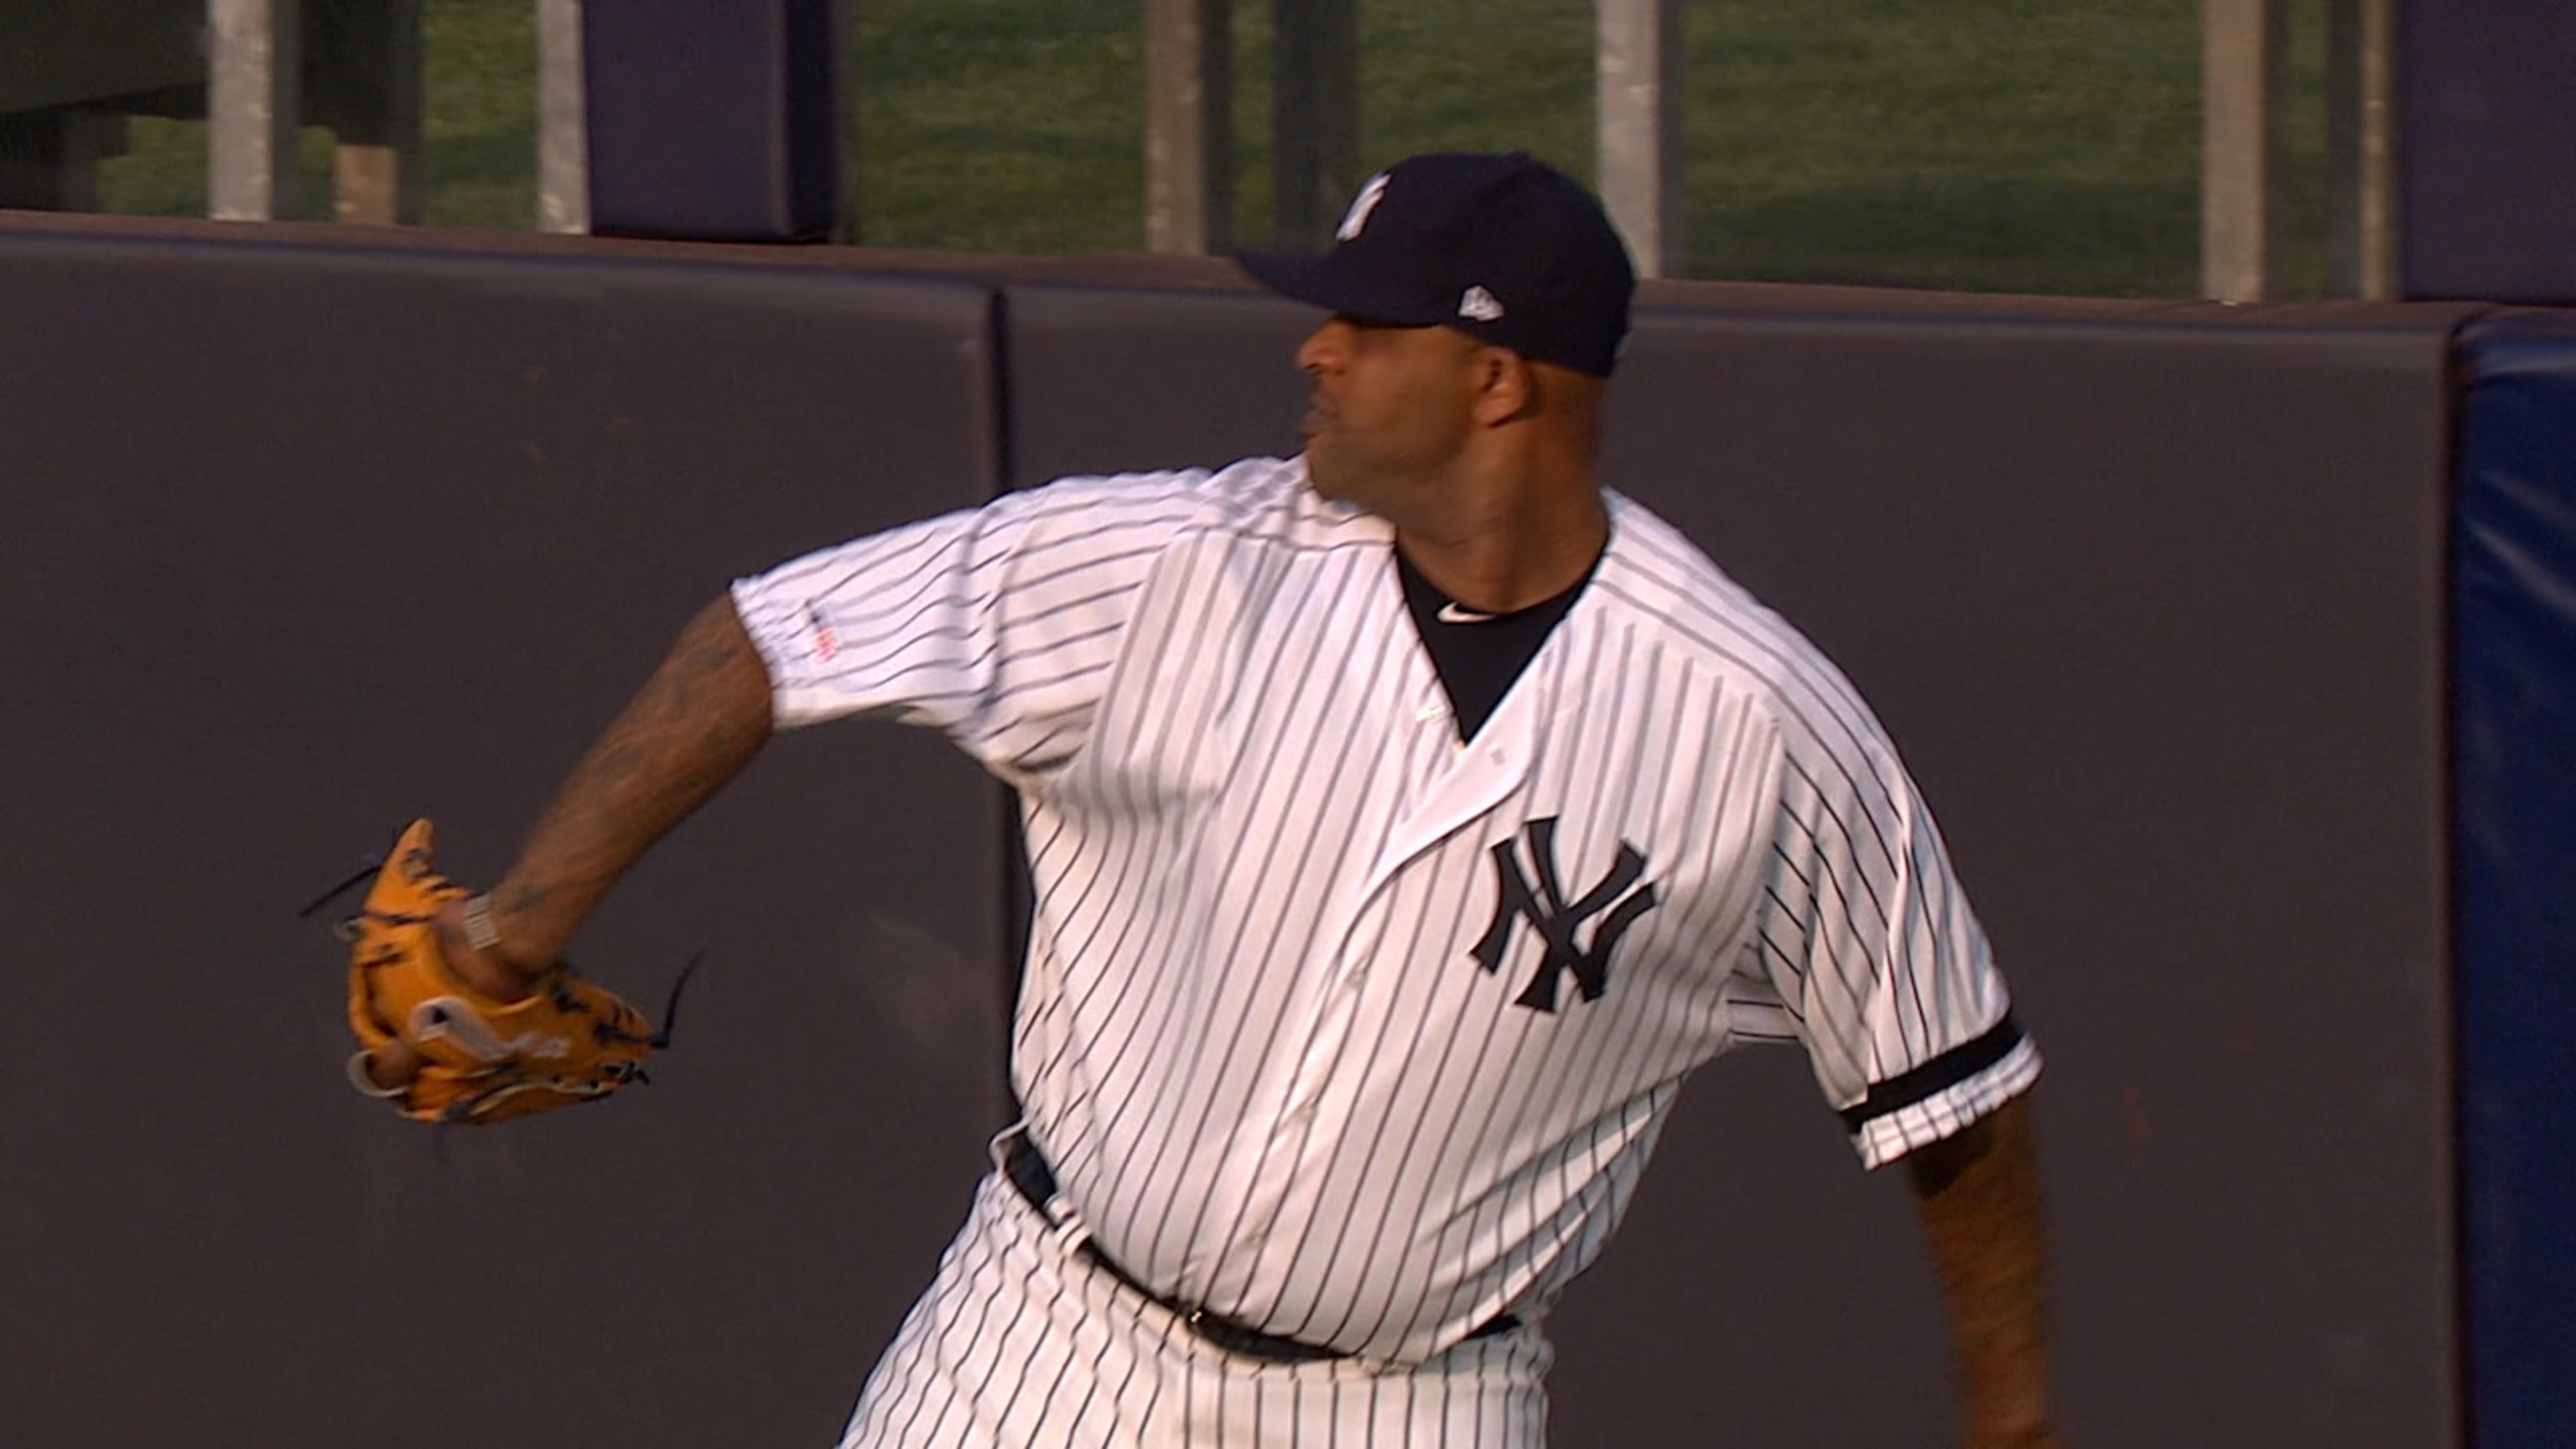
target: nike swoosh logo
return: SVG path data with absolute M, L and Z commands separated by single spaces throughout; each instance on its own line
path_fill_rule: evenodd
M 1451 624 L 1472 624 L 1488 622 L 1498 616 L 1468 610 L 1454 602 L 1445 602 L 1435 615 L 1440 622 Z

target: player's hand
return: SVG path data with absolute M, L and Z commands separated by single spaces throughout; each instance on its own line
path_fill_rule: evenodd
M 428 1060 L 406 1042 L 397 1040 L 369 1050 L 364 1057 L 364 1071 L 369 1081 L 377 1088 L 387 1092 L 398 1092 L 408 1087 Z
M 632 1006 L 550 956 L 523 966 L 508 934 L 517 925 L 523 942 L 541 938 L 515 917 L 483 918 L 491 902 L 435 872 L 431 821 L 411 822 L 377 868 L 363 908 L 341 926 L 348 950 L 348 1018 L 361 1050 L 348 1064 L 353 1085 L 415 1120 L 440 1123 L 488 1123 L 603 1098 L 645 1078 L 644 1062 L 668 1044 L 678 984 L 660 1030 Z
M 441 955 L 450 971 L 467 985 L 501 1003 L 515 1002 L 533 993 L 532 978 L 493 954 L 475 946 L 463 926 L 463 902 L 450 900 L 437 911 L 433 924 Z M 428 1060 L 407 1042 L 398 1039 L 369 1050 L 365 1060 L 365 1076 L 380 1090 L 391 1092 L 408 1087 Z

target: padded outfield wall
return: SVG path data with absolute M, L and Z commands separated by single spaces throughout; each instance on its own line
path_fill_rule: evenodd
M 418 811 L 440 820 L 455 870 L 490 878 L 558 775 L 694 608 L 732 577 L 809 546 L 1069 471 L 1206 462 L 1292 446 L 1303 389 L 1286 356 L 1311 319 L 1207 264 L 1129 258 L 1054 262 L 24 217 L 0 220 L 0 669 L 11 1009 L 0 1017 L 0 1442 L 440 1442 L 453 1425 L 505 1426 L 491 1442 L 823 1444 L 955 1221 L 1008 1104 L 1000 1075 L 1014 874 L 999 792 L 935 740 L 867 725 L 783 737 L 743 783 L 674 835 L 583 937 L 576 960 L 629 994 L 653 998 L 691 948 L 709 952 L 674 1051 L 648 1093 L 492 1131 L 426 1132 L 346 1092 L 335 942 L 292 912 Z M 1615 402 L 1608 471 L 1821 641 L 1872 698 L 1922 781 L 2051 1063 L 2042 1098 L 2068 1419 L 2088 1446 L 2448 1446 L 2464 1440 L 2456 1273 L 2444 570 L 2458 305 L 2199 306 L 1668 283 L 1650 287 Z M 1625 1234 L 1556 1314 L 1558 1443 L 1929 1443 L 1949 1412 L 1938 1312 L 1900 1176 L 1860 1174 L 1794 1054 L 1730 1057 L 1692 1084 Z

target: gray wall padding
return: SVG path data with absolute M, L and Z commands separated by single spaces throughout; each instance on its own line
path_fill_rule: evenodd
M 1002 940 L 996 791 L 939 740 L 867 725 L 781 738 L 735 792 L 674 834 L 576 944 L 575 961 L 652 1009 L 691 948 L 709 953 L 655 1086 L 600 1105 L 487 1131 L 404 1124 L 343 1086 L 342 947 L 294 911 L 417 811 L 438 819 L 457 874 L 493 878 L 550 787 L 692 612 L 730 579 L 809 546 L 985 496 L 995 487 L 988 290 L 956 283 L 692 267 L 0 237 L 1 732 L 11 808 L 0 819 L 10 1006 L 0 1013 L 0 1340 L 0 1443 L 445 1444 L 828 1444 L 870 1362 L 951 1234 L 1005 1107 L 993 966 Z
M 2062 1347 L 2073 1440 L 2098 1446 L 2456 1443 L 2442 628 L 2450 310 L 2153 308 L 2130 317 L 2024 315 L 1964 302 L 1956 314 L 1778 317 L 1733 311 L 1720 300 L 1652 316 L 1637 344 L 1609 467 L 1823 644 L 1872 699 L 1921 781 L 2051 1065 L 2040 1100 L 2061 1267 Z M 1748 1401 L 1777 1408 L 1762 1442 L 1923 1442 L 1876 1387 L 1894 1355 L 1920 1412 L 1934 1412 L 1928 1284 L 1901 1204 L 1885 1208 L 1878 1241 L 1857 1248 L 1845 1229 L 1903 1188 L 1773 1172 L 1806 1085 L 1780 1072 L 1781 1110 L 1714 1090 L 1686 1100 L 1674 1156 L 1617 1268 L 1653 1304 L 1704 1303 L 1785 1382 L 1664 1347 L 1666 1391 L 1709 1421 Z M 1740 1214 L 1730 1223 L 1689 1211 L 1694 1188 Z M 1589 1309 L 1625 1321 L 1609 1283 Z
M 289 913 L 417 810 L 441 819 L 459 873 L 489 879 L 563 767 L 715 587 L 795 551 L 1065 472 L 1212 462 L 1293 448 L 1304 388 L 1288 357 L 1314 317 L 1185 264 L 974 264 L 598 243 L 383 238 L 0 224 L 0 659 L 11 1008 L 0 1016 L 0 1332 L 0 1440 L 50 1443 L 486 1441 L 808 1445 L 829 1442 L 863 1373 L 956 1222 L 1002 1098 L 1005 836 L 997 792 L 937 740 L 856 724 L 791 737 L 656 855 L 581 941 L 577 959 L 616 987 L 653 999 L 691 946 L 711 953 L 657 1087 L 608 1104 L 487 1132 L 425 1132 L 345 1092 L 336 943 Z M 2463 307 L 2209 308 L 1671 284 L 1650 290 L 1616 399 L 1607 470 L 1825 644 L 1881 710 L 1924 784 L 2051 1061 L 2041 1117 L 2060 1246 L 2061 1358 L 2075 1439 L 2091 1447 L 2457 1444 L 2439 630 L 2450 332 Z M 1948 1443 L 1941 1323 L 1901 1175 L 1861 1175 L 1794 1054 L 1729 1058 L 1692 1087 L 1624 1236 L 1557 1314 L 1559 1444 Z

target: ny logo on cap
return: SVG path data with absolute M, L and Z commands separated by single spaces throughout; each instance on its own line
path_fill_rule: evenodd
M 1371 214 L 1383 198 L 1389 182 L 1389 174 L 1381 172 L 1366 182 L 1351 204 L 1336 231 L 1336 239 L 1343 241 L 1353 240 L 1361 234 Z
M 1505 309 L 1496 297 L 1480 285 L 1472 285 L 1462 295 L 1458 308 L 1458 315 L 1474 320 L 1488 322 L 1498 320 L 1505 315 Z

